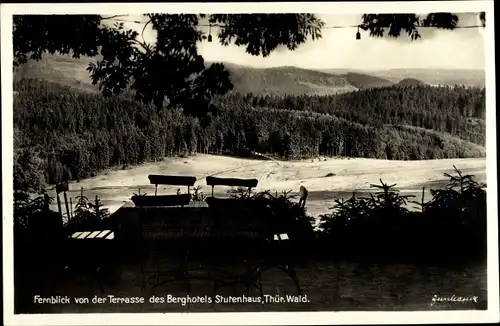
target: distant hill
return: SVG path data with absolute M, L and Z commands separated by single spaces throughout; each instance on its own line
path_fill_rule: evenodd
M 378 88 L 383 87 L 387 87 L 393 85 L 394 83 L 388 80 L 378 77 L 367 74 L 358 73 L 354 72 L 348 72 L 345 74 L 341 74 L 345 79 L 349 81 L 350 84 L 360 89 Z
M 377 77 L 364 74 L 351 72 L 340 74 L 331 73 L 288 66 L 268 68 L 258 68 L 248 67 L 227 63 L 225 65 L 230 72 L 233 83 L 235 86 L 234 92 L 245 93 L 282 95 L 287 94 L 330 95 L 349 92 L 360 89 L 366 89 L 376 87 L 385 87 L 393 85 L 393 82 Z
M 350 72 L 342 74 L 336 74 L 294 67 L 280 67 L 261 69 L 228 63 L 224 63 L 230 74 L 234 87 L 233 92 L 267 95 L 282 95 L 287 94 L 300 95 L 304 94 L 311 95 L 332 95 L 354 91 L 360 89 L 389 86 L 395 83 L 382 78 L 360 73 Z M 90 62 L 96 62 L 95 58 L 84 57 L 80 59 L 74 59 L 70 56 L 54 55 L 46 55 L 39 61 L 31 61 L 15 70 L 14 80 L 25 78 L 34 78 L 56 83 L 92 93 L 98 91 L 97 86 L 92 85 L 89 74 L 86 70 Z
M 349 69 L 312 69 L 322 72 L 342 77 L 347 80 L 350 84 L 359 89 L 366 89 L 373 88 L 386 87 L 391 86 L 398 82 L 398 80 L 391 80 L 383 78 L 361 71 Z
M 459 85 L 485 87 L 485 70 L 459 69 L 398 69 L 378 70 L 340 69 L 319 69 L 318 71 L 336 74 L 361 73 L 367 76 L 377 77 L 392 83 L 397 83 L 404 79 L 411 78 L 419 80 L 428 85 L 445 85 L 450 86 Z
M 44 55 L 40 61 L 31 61 L 15 69 L 14 74 L 14 81 L 26 78 L 33 78 L 43 80 L 54 83 L 89 92 L 98 92 L 98 87 L 93 85 L 92 84 L 89 73 L 86 70 L 90 62 L 96 62 L 96 59 L 87 57 L 79 59 L 74 59 L 70 56 L 54 55 Z
M 243 93 L 249 93 L 265 95 L 305 94 L 310 95 L 331 95 L 353 91 L 359 88 L 351 84 L 345 77 L 321 72 L 293 67 L 281 67 L 260 69 L 224 63 L 230 72 L 231 80 L 234 84 L 234 88 L 233 92 Z
M 412 78 L 419 80 L 429 85 L 445 85 L 452 86 L 457 85 L 474 86 L 485 87 L 485 70 L 459 69 L 390 69 L 392 70 L 376 71 L 367 71 L 368 74 L 379 77 L 384 78 L 393 82 L 397 82 L 403 79 Z
M 391 86 L 405 80 L 403 85 L 410 80 L 416 80 L 420 83 L 431 85 L 456 85 L 484 86 L 484 71 L 463 70 L 399 69 L 367 72 L 347 69 L 332 69 L 314 70 L 287 66 L 261 69 L 228 63 L 224 63 L 230 73 L 230 77 L 234 85 L 233 92 L 245 94 L 250 93 L 262 95 L 332 95 L 345 93 L 358 90 Z M 45 55 L 40 62 L 31 61 L 15 70 L 14 79 L 35 78 L 52 82 L 89 92 L 97 92 L 98 88 L 91 83 L 90 77 L 86 69 L 90 62 L 96 62 L 96 58 L 84 57 L 80 59 L 74 59 L 70 56 L 54 55 Z
M 397 83 L 395 86 L 402 87 L 422 86 L 428 85 L 423 82 L 417 79 L 413 78 L 405 78 Z

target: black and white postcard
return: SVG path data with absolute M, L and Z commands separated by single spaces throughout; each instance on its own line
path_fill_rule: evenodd
M 104 3 L 5 4 L 1 6 L 2 155 L 4 311 L 6 325 L 133 324 L 331 324 L 499 322 L 499 294 L 494 26 L 493 1 L 427 1 L 423 2 L 239 3 Z

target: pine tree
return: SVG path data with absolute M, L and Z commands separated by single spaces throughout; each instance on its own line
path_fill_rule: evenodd
M 83 195 L 83 188 L 82 186 L 80 196 L 76 197 L 77 202 L 75 208 L 73 218 L 70 222 L 74 225 L 76 226 L 83 227 L 85 226 L 86 222 L 89 218 L 90 214 L 88 200 L 88 198 Z
M 96 195 L 94 203 L 89 202 L 88 204 L 89 208 L 89 215 L 90 219 L 89 222 L 89 226 L 93 229 L 99 228 L 103 221 L 104 220 L 110 217 L 109 209 L 105 208 L 102 208 L 103 205 L 97 195 Z

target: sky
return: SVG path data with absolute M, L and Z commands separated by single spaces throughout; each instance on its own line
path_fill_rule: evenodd
M 369 37 L 368 32 L 361 31 L 361 40 L 356 40 L 356 28 L 326 28 L 322 30 L 322 38 L 315 41 L 310 40 L 293 51 L 284 48 L 278 49 L 266 58 L 259 56 L 253 56 L 245 52 L 245 48 L 233 45 L 223 46 L 219 44 L 216 35 L 216 29 L 212 28 L 213 43 L 203 42 L 199 44 L 199 53 L 209 62 L 225 62 L 261 68 L 281 66 L 292 66 L 311 69 L 357 69 L 361 70 L 410 69 L 485 69 L 485 55 L 484 32 L 482 28 L 470 28 L 453 30 L 423 29 L 419 32 L 423 37 L 415 42 L 405 35 L 397 39 Z M 361 15 L 325 15 L 316 15 L 325 22 L 325 26 L 345 26 L 356 25 L 361 22 Z M 460 13 L 458 26 L 481 25 L 477 13 Z M 147 26 L 143 35 L 145 40 L 151 43 L 155 38 L 154 31 Z M 127 27 L 134 29 L 141 33 L 144 25 L 131 23 L 126 23 Z M 145 20 L 139 15 L 132 15 L 126 20 Z

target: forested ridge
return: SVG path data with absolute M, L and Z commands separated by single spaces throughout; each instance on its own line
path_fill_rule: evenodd
M 215 100 L 214 104 L 220 108 L 218 114 L 201 120 L 184 115 L 181 109 L 175 110 L 159 109 L 152 105 L 141 104 L 125 96 L 105 98 L 98 94 L 83 93 L 55 84 L 33 79 L 22 79 L 15 82 L 14 89 L 18 92 L 14 99 L 15 187 L 35 189 L 43 182 L 53 183 L 68 179 L 75 180 L 93 175 L 105 168 L 158 160 L 174 155 L 188 155 L 196 152 L 247 155 L 253 150 L 290 159 L 329 155 L 391 159 L 430 159 L 484 156 L 485 128 L 485 91 L 479 88 L 418 86 L 405 88 L 397 87 L 378 88 L 331 96 L 290 96 L 278 97 L 230 94 Z M 38 180 L 33 180 L 32 175 L 39 175 Z
M 234 94 L 226 95 L 221 102 L 228 107 L 246 105 L 257 107 L 267 107 L 324 113 L 378 128 L 386 124 L 405 125 L 410 125 L 455 135 L 462 139 L 481 145 L 485 145 L 485 89 L 477 87 L 439 87 L 423 86 L 409 87 L 392 86 L 381 88 L 375 88 L 338 95 L 316 96 L 262 96 Z

